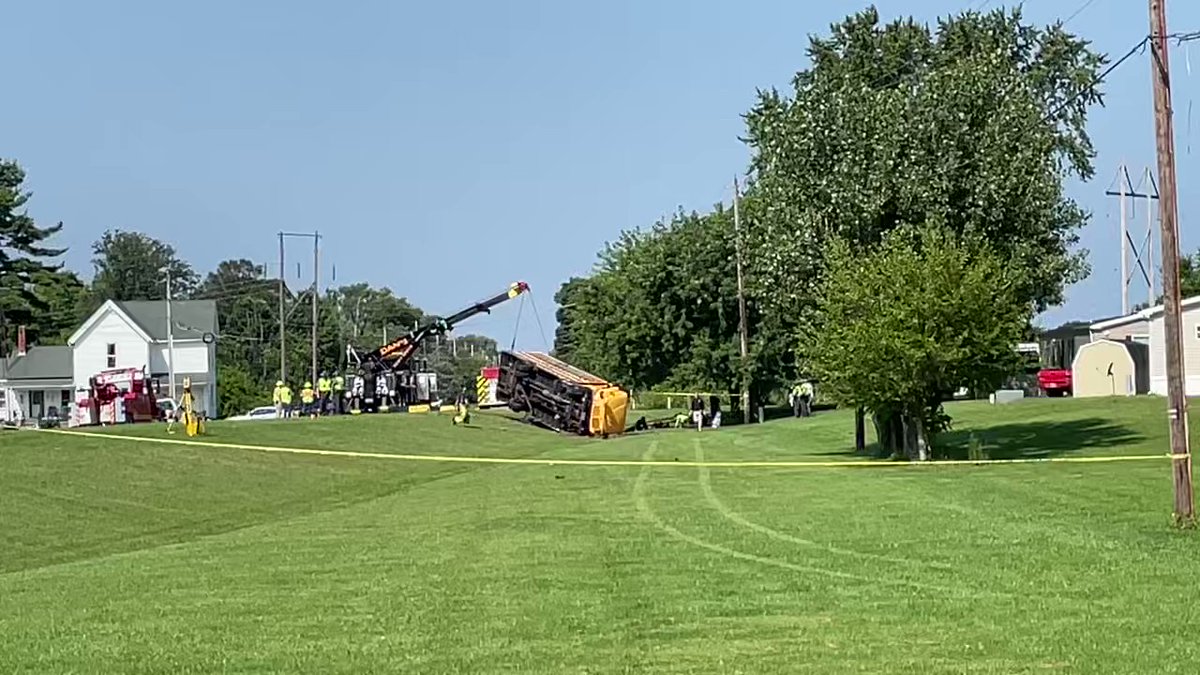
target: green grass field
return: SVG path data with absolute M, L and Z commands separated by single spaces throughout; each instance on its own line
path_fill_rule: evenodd
M 0 432 L 0 673 L 474 673 L 1053 672 L 1192 673 L 1200 659 L 1196 586 L 1200 557 L 1197 535 L 1172 530 L 1169 461 L 911 467 L 853 457 L 851 415 L 838 412 L 716 432 L 667 431 L 600 441 L 562 437 L 485 414 L 474 428 L 453 428 L 447 416 L 383 416 L 313 421 L 213 423 L 205 441 L 381 453 L 555 459 L 552 465 L 481 464 L 302 455 L 24 432 Z M 1164 400 L 1140 399 L 954 405 L 955 431 L 945 439 L 960 457 L 973 431 L 997 458 L 1164 454 L 1167 450 Z M 860 462 L 872 467 L 728 468 L 570 465 L 567 459 Z M 139 426 L 116 431 L 168 439 L 161 426 Z

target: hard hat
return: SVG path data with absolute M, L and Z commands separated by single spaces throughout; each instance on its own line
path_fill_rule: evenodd
M 275 386 L 280 387 L 284 386 L 284 382 L 281 380 L 277 380 L 277 383 L 276 381 Z
M 309 388 L 313 387 L 312 386 L 311 382 L 307 381 L 306 381 L 304 385 L 304 387 Z

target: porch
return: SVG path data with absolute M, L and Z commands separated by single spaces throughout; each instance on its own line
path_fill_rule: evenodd
M 0 419 L 6 424 L 34 424 L 40 419 L 55 413 L 61 418 L 66 418 L 74 404 L 73 386 L 69 380 L 59 381 L 26 382 L 16 381 L 0 382 Z

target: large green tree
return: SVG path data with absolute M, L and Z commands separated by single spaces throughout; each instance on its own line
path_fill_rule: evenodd
M 818 320 L 804 336 L 805 369 L 818 379 L 823 393 L 838 403 L 875 412 L 881 444 L 912 459 L 926 459 L 931 441 L 949 422 L 941 406 L 958 387 L 994 388 L 1019 365 L 1014 345 L 1022 339 L 1031 317 L 1032 304 L 1024 296 L 1024 284 L 1019 272 L 977 235 L 960 237 L 935 224 L 917 228 L 901 228 L 884 235 L 883 241 L 864 250 L 834 239 L 827 254 L 829 272 L 818 298 Z
M 753 215 L 752 279 L 765 310 L 801 325 L 807 320 L 827 266 L 822 259 L 825 242 L 835 237 L 858 247 L 877 243 L 888 232 L 907 223 L 937 222 L 952 232 L 977 235 L 994 247 L 1012 269 L 1020 271 L 1020 294 L 1039 311 L 1062 301 L 1064 287 L 1086 274 L 1085 253 L 1074 248 L 1088 215 L 1064 193 L 1064 182 L 1072 175 L 1090 179 L 1094 152 L 1085 129 L 1087 108 L 1101 101 L 1097 72 L 1105 59 L 1059 25 L 1042 28 L 1025 24 L 1019 10 L 960 14 L 929 27 L 906 19 L 883 24 L 871 7 L 832 26 L 829 36 L 812 38 L 809 51 L 813 66 L 796 74 L 790 94 L 765 90 L 747 117 L 755 193 L 761 207 Z
M 98 303 L 110 299 L 121 301 L 134 300 L 163 300 L 166 296 L 166 274 L 170 273 L 173 297 L 186 298 L 194 292 L 199 280 L 191 265 L 179 257 L 173 246 L 142 233 L 116 230 L 109 230 L 92 246 L 94 274 L 91 289 Z
M 745 121 L 753 157 L 745 198 L 741 203 L 751 344 L 750 372 L 756 393 L 771 391 L 800 373 L 809 342 L 794 340 L 820 320 L 817 302 L 831 268 L 824 254 L 834 240 L 864 251 L 898 228 L 929 223 L 987 244 L 1018 276 L 1017 297 L 1039 311 L 1062 300 L 1064 287 L 1086 273 L 1085 253 L 1076 249 L 1077 234 L 1087 215 L 1063 193 L 1068 176 L 1091 177 L 1093 151 L 1084 127 L 1087 107 L 1100 101 L 1096 74 L 1104 59 L 1058 25 L 1042 28 L 1025 24 L 1019 11 L 961 14 L 930 27 L 906 20 L 883 24 L 872 7 L 833 26 L 830 35 L 811 39 L 811 67 L 795 75 L 790 93 L 763 91 Z M 733 226 L 728 211 L 719 207 L 711 213 L 682 215 L 644 231 L 629 232 L 605 249 L 593 275 L 565 283 L 557 298 L 560 308 L 556 349 L 583 366 L 634 387 L 736 388 L 741 373 L 737 349 Z
M 741 366 L 737 335 L 736 267 L 735 234 L 731 213 L 719 207 L 710 214 L 682 213 L 645 231 L 625 231 L 618 240 L 606 247 L 592 276 L 568 281 L 555 296 L 560 306 L 556 350 L 580 366 L 636 389 L 663 387 L 675 389 L 733 392 L 740 390 Z M 771 378 L 771 371 L 753 366 L 752 373 L 760 382 Z M 753 302 L 749 307 L 750 321 L 758 327 L 758 318 Z M 755 352 L 754 364 L 762 363 Z

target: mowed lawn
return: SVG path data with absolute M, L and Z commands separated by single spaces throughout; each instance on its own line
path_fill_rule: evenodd
M 912 467 L 852 456 L 852 415 L 835 412 L 741 429 L 664 431 L 601 441 L 562 437 L 487 414 L 472 428 L 452 427 L 448 416 L 402 416 L 212 424 L 206 440 L 221 443 L 451 457 L 478 456 L 557 460 L 541 466 L 307 455 L 24 432 L 0 432 L 0 673 L 475 673 L 1050 672 L 1193 673 L 1199 660 L 1196 579 L 1200 574 L 1200 539 L 1170 528 L 1171 484 L 1168 460 Z M 1166 403 L 1161 399 L 954 404 L 949 454 L 961 457 L 973 432 L 995 457 L 1076 457 L 1166 454 Z M 857 462 L 857 467 L 717 468 L 673 464 L 692 460 Z M 669 465 L 580 466 L 571 459 L 665 460 Z M 113 431 L 169 439 L 160 425 Z

